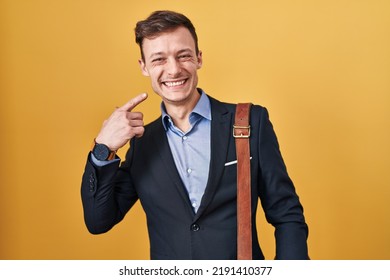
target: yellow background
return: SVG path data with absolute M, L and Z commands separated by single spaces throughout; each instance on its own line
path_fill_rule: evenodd
M 148 79 L 142 76 L 138 66 L 139 50 L 134 41 L 133 29 L 136 22 L 158 9 L 172 9 L 186 14 L 197 28 L 204 60 L 199 86 L 218 99 L 231 102 L 248 101 L 266 106 L 269 110 L 289 172 L 294 181 L 304 207 L 310 229 L 309 246 L 311 259 L 390 259 L 390 2 L 386 0 L 270 1 L 223 1 L 203 0 L 199 1 L 61 0 L 1 0 L 0 5 L 0 155 L 0 259 L 149 259 L 149 248 L 144 215 L 138 203 L 124 221 L 107 234 L 96 236 L 90 235 L 84 226 L 80 196 L 80 183 L 87 153 L 103 121 L 115 108 L 141 92 L 149 92 L 150 98 L 138 108 L 143 111 L 147 123 L 159 116 L 159 98 L 152 92 Z M 267 260 L 274 257 L 273 228 L 265 223 L 261 211 L 259 217 L 259 233 Z

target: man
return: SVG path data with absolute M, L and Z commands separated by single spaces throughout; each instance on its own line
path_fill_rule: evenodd
M 105 233 L 121 220 L 139 198 L 146 215 L 150 242 L 151 259 L 237 259 L 236 166 L 235 144 L 232 134 L 235 105 L 219 102 L 197 87 L 198 81 L 197 71 L 202 65 L 202 54 L 199 50 L 195 29 L 189 19 L 178 13 L 167 11 L 156 11 L 145 20 L 138 22 L 135 31 L 141 54 L 140 65 L 142 73 L 150 78 L 153 89 L 162 99 L 161 108 L 162 116 L 144 127 L 142 113 L 135 111 L 137 105 L 147 98 L 146 93 L 137 96 L 115 111 L 105 122 L 95 140 L 95 144 L 88 158 L 83 178 L 81 191 L 86 225 L 92 234 Z M 255 218 L 259 197 L 268 221 L 275 227 L 276 259 L 308 259 L 306 239 L 308 231 L 303 214 L 303 210 L 282 159 L 276 137 L 265 108 L 252 105 L 251 118 L 251 171 L 253 259 L 264 259 L 257 237 Z M 130 147 L 121 166 L 115 152 L 130 140 Z

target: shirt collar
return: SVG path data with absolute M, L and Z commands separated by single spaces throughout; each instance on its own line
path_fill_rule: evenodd
M 202 89 L 198 89 L 198 91 L 201 96 L 193 110 L 190 114 L 189 119 L 190 117 L 190 123 L 192 123 L 192 119 L 196 118 L 197 115 L 204 118 L 208 120 L 211 120 L 211 108 L 210 101 L 207 95 Z M 167 131 L 169 123 L 170 122 L 172 122 L 170 117 L 166 111 L 165 105 L 162 101 L 160 106 L 162 117 L 162 122 L 165 130 Z

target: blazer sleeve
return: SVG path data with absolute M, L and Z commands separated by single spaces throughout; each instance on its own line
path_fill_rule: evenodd
M 262 108 L 260 115 L 259 128 L 259 150 L 259 155 L 261 178 L 259 186 L 258 185 L 261 203 L 265 213 L 267 221 L 275 227 L 276 249 L 276 259 L 308 259 L 308 250 L 307 246 L 308 228 L 303 213 L 303 208 L 296 193 L 294 185 L 287 172 L 287 170 L 281 154 L 277 138 L 270 120 L 266 109 Z
M 94 165 L 89 154 L 82 179 L 81 190 L 81 195 L 83 207 L 85 223 L 90 233 L 94 234 L 98 234 L 106 232 L 123 219 L 126 214 L 138 199 L 137 193 L 133 187 L 129 171 L 125 163 L 119 168 L 119 160 L 101 167 Z M 127 163 L 131 161 L 131 148 L 126 156 Z

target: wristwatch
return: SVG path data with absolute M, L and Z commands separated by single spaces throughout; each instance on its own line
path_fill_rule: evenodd
M 92 149 L 92 153 L 98 161 L 106 161 L 111 160 L 115 158 L 116 151 L 112 151 L 104 144 L 98 143 L 94 140 Z

